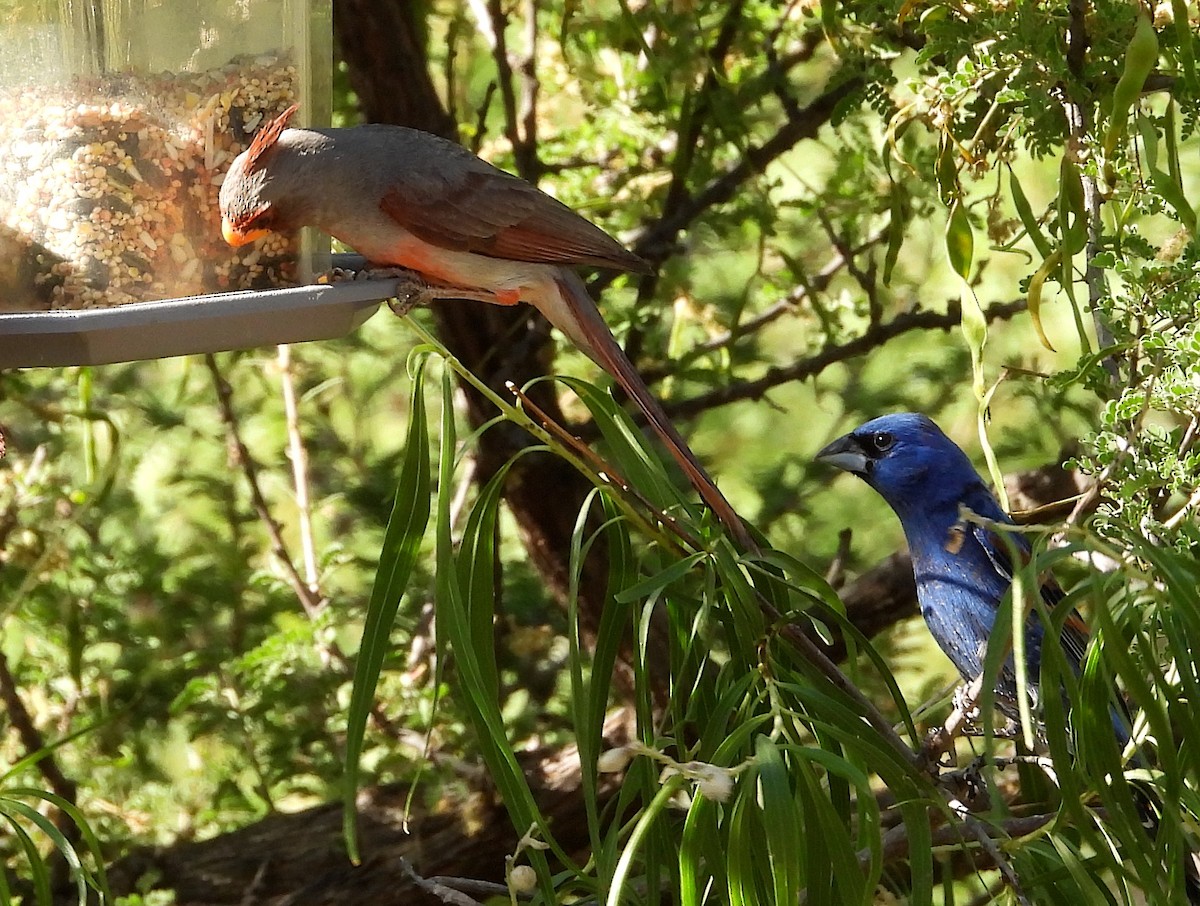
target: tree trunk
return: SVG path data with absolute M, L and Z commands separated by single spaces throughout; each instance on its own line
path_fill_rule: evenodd
M 417 19 L 422 5 L 400 0 L 340 0 L 335 5 L 335 37 L 364 114 L 370 122 L 401 124 L 456 139 L 457 128 L 437 93 L 429 69 L 423 22 Z M 499 394 L 507 396 L 506 380 L 522 387 L 551 371 L 552 349 L 548 325 L 529 306 L 499 306 L 465 301 L 438 304 L 433 311 L 442 341 L 461 362 Z M 522 456 L 508 473 L 504 495 L 534 565 L 556 597 L 564 598 L 568 588 L 570 542 L 577 515 L 592 485 L 562 459 L 541 452 Z M 517 427 L 502 423 L 488 430 L 478 441 L 479 481 L 484 482 L 532 440 Z M 603 551 L 597 545 L 585 565 L 580 587 L 580 613 L 586 633 L 597 626 L 606 588 L 607 566 Z M 542 381 L 529 392 L 538 406 L 559 424 L 566 423 L 551 384 Z M 469 422 L 476 428 L 495 416 L 495 408 L 476 391 L 465 387 Z

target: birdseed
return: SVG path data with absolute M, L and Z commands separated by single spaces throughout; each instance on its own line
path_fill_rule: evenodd
M 232 249 L 222 240 L 218 195 L 231 161 L 248 145 L 256 127 L 296 101 L 297 69 L 286 55 L 239 56 L 221 68 L 200 72 L 112 74 L 52 88 L 0 90 L 0 208 L 0 311 L 90 308 L 240 289 L 271 287 L 296 282 L 299 241 L 276 234 L 239 249 Z

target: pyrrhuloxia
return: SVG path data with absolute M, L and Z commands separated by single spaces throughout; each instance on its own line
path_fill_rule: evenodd
M 224 238 L 237 247 L 269 233 L 314 226 L 349 245 L 373 263 L 411 269 L 433 283 L 502 305 L 528 302 L 614 378 L 637 403 L 699 493 L 746 548 L 755 546 L 743 523 L 690 450 L 613 337 L 573 267 L 587 265 L 645 273 L 648 265 L 602 230 L 525 181 L 497 169 L 456 144 L 425 132 L 398 126 L 370 125 L 341 129 L 287 129 L 294 106 L 259 130 L 249 148 L 233 162 L 220 191 Z

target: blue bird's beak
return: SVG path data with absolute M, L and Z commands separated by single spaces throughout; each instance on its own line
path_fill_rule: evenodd
M 860 476 L 866 476 L 869 461 L 858 440 L 852 435 L 848 434 L 833 441 L 816 454 L 815 460 Z

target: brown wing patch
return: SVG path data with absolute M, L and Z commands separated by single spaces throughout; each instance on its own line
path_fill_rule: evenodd
M 247 157 L 245 172 L 252 172 L 257 166 L 262 155 L 276 143 L 291 118 L 299 109 L 299 104 L 293 104 L 263 127 L 256 133 L 246 153 Z
M 608 234 L 561 203 L 522 180 L 474 160 L 477 167 L 453 176 L 444 175 L 440 185 L 402 185 L 398 185 L 384 195 L 380 206 L 383 211 L 412 234 L 439 247 L 504 259 L 570 266 L 587 265 L 644 273 L 650 270 L 643 260 L 624 248 Z

